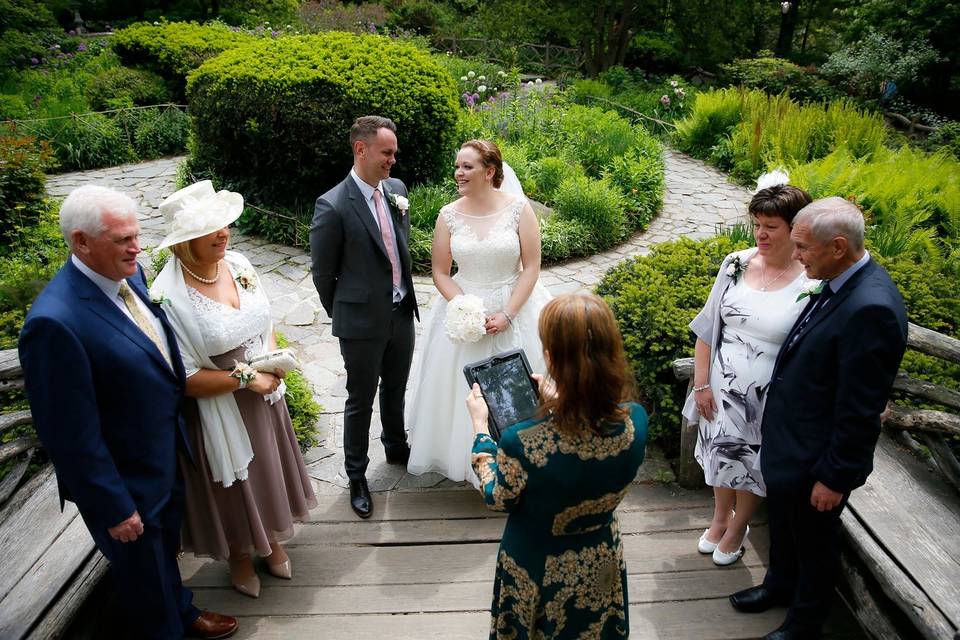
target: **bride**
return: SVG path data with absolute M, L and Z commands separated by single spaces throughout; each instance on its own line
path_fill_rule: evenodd
M 453 480 L 479 484 L 470 464 L 473 431 L 463 398 L 468 389 L 463 373 L 463 366 L 504 351 L 522 347 L 534 371 L 545 371 L 538 331 L 538 314 L 551 297 L 539 280 L 541 253 L 538 220 L 511 170 L 503 162 L 497 145 L 480 139 L 464 142 L 456 157 L 454 175 L 461 198 L 443 207 L 436 222 L 432 247 L 432 278 L 442 297 L 435 303 L 420 359 L 419 372 L 412 388 L 414 397 L 407 420 L 410 430 L 411 454 L 406 468 L 412 474 L 436 471 Z M 447 303 L 463 293 L 482 298 L 486 312 L 486 334 L 476 343 L 454 343 L 445 332 Z M 458 270 L 456 276 L 449 275 L 454 260 Z M 505 185 L 505 168 L 510 175 Z

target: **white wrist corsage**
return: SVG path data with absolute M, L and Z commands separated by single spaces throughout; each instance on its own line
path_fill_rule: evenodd
M 247 387 L 250 381 L 256 377 L 257 371 L 248 364 L 243 362 L 235 361 L 235 365 L 229 376 L 238 379 L 240 383 L 238 388 L 243 389 Z
M 455 297 L 449 302 L 446 313 L 445 324 L 446 334 L 453 343 L 470 343 L 477 342 L 486 335 L 486 311 L 482 299 L 474 295 L 462 294 Z
M 400 211 L 401 215 L 406 215 L 409 208 L 409 200 L 404 196 L 396 194 L 390 194 L 390 199 L 392 204 Z

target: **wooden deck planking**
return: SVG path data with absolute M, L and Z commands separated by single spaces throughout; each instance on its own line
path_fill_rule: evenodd
M 287 547 L 294 569 L 294 580 L 285 582 L 259 571 L 264 589 L 256 601 L 237 594 L 230 586 L 225 563 L 186 556 L 180 561 L 183 575 L 199 606 L 240 616 L 241 629 L 236 638 L 390 639 L 486 639 L 496 553 L 505 518 L 487 510 L 471 491 L 437 490 L 375 493 L 375 514 L 370 521 L 359 521 L 348 507 L 346 496 L 320 496 L 320 504 Z M 729 568 L 718 568 L 696 550 L 696 540 L 708 523 L 713 498 L 707 491 L 686 491 L 658 485 L 635 485 L 618 510 L 627 566 L 632 639 L 696 638 L 700 640 L 736 640 L 758 637 L 780 625 L 786 611 L 779 609 L 759 615 L 740 615 L 728 605 L 728 594 L 761 581 L 769 543 L 763 519 L 754 524 L 744 560 Z

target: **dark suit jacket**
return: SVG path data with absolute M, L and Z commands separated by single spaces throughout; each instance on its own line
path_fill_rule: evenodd
M 176 446 L 188 447 L 179 411 L 186 381 L 175 335 L 158 305 L 150 304 L 142 271 L 128 279 L 129 284 L 161 320 L 171 352 L 173 371 L 150 339 L 88 278 L 68 261 L 37 298 L 28 314 L 20 336 L 19 353 L 35 427 L 55 467 L 63 499 L 75 502 L 90 530 L 105 535 L 104 529 L 117 525 L 137 510 L 145 523 L 156 524 L 154 519 L 168 500 L 176 478 Z
M 797 489 L 817 481 L 838 492 L 847 493 L 863 484 L 873 467 L 873 453 L 880 431 L 880 419 L 906 346 L 907 322 L 903 301 L 895 285 L 881 267 L 871 260 L 854 274 L 806 326 L 793 346 L 789 345 L 800 318 L 781 349 L 766 400 L 762 424 L 761 468 L 767 486 L 772 489 Z
M 353 177 L 349 174 L 343 181 L 317 199 L 310 233 L 313 279 L 323 307 L 331 318 L 333 335 L 343 338 L 382 338 L 389 335 L 393 300 L 392 269 L 378 226 Z M 406 187 L 399 179 L 388 179 L 383 182 L 387 205 L 394 221 L 403 279 L 408 292 L 402 303 L 419 318 L 411 271 L 411 260 L 408 248 L 410 221 L 408 215 L 402 215 L 391 203 L 390 194 L 407 195 Z

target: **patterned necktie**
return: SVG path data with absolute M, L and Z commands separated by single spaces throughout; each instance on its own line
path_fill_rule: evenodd
M 817 299 L 811 307 L 798 326 L 791 339 L 789 347 L 792 348 L 807 325 L 810 321 L 826 304 L 829 299 L 833 294 L 833 291 L 829 284 L 829 281 L 824 281 L 824 286 L 822 291 L 819 295 Z
M 144 314 L 136 300 L 137 296 L 125 279 L 121 284 L 119 292 L 120 297 L 129 311 L 135 323 L 143 332 L 156 346 L 159 351 L 163 356 L 168 365 L 172 366 L 170 356 L 167 352 L 159 336 L 156 331 L 154 324 Z
M 401 276 L 399 263 L 392 231 L 382 200 L 382 196 L 378 188 L 373 193 L 374 201 L 380 228 L 382 240 L 385 246 L 392 270 L 392 282 L 395 289 L 399 287 Z

